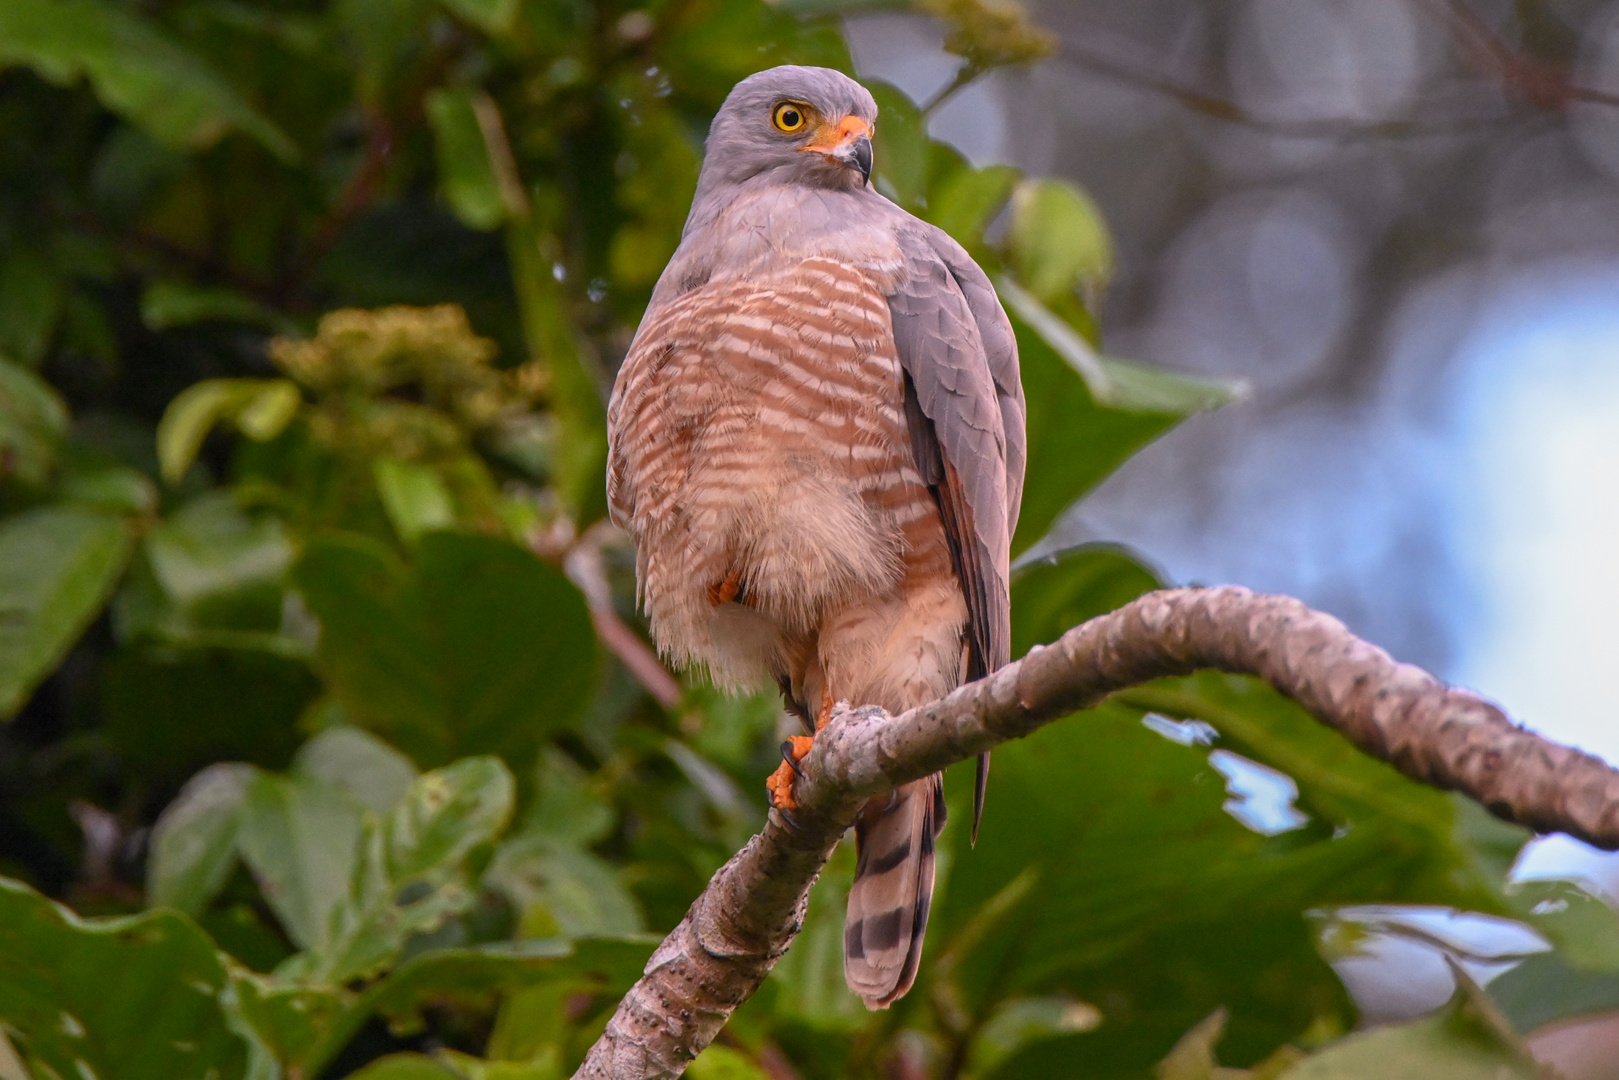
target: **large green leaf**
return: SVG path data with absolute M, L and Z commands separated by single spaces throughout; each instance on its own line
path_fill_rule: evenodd
M 1161 585 L 1153 573 L 1119 548 L 1103 545 L 1086 545 L 1057 552 L 1016 569 L 1012 589 L 1012 657 L 1022 657 L 1033 645 L 1052 643 L 1066 631 L 1094 617 L 1111 611 Z
M 240 853 L 258 881 L 265 898 L 293 942 L 304 950 L 326 948 L 332 937 L 335 911 L 348 900 L 363 829 L 362 809 L 338 790 L 311 778 L 258 773 L 249 786 L 243 808 L 237 841 Z
M 1190 414 L 1231 401 L 1234 386 L 1188 378 L 1098 356 L 1079 333 L 1012 282 L 1002 279 L 996 285 L 1016 331 L 1027 404 L 1028 466 L 1014 552 L 1024 550 L 1040 538 L 1063 510 L 1101 481 L 1133 453 Z
M 281 520 L 269 514 L 244 512 L 229 492 L 217 491 L 205 494 L 175 511 L 148 533 L 143 546 L 144 557 L 115 606 L 115 621 L 124 638 L 154 637 L 168 643 L 196 645 L 213 644 L 257 647 L 292 655 L 307 655 L 307 644 L 281 635 L 287 574 L 295 551 Z
M 1304 912 L 1323 903 L 1389 895 L 1419 856 L 1393 858 L 1372 830 L 1334 838 L 1330 829 L 1270 838 L 1246 830 L 1224 810 L 1225 788 L 1202 747 L 1181 745 L 1148 731 L 1136 710 L 1110 706 L 1064 720 L 996 751 L 989 798 L 977 847 L 969 849 L 965 828 L 946 830 L 951 860 L 947 886 L 935 909 L 933 967 L 923 966 L 930 993 L 949 1001 L 969 1025 L 987 1022 L 1007 998 L 1061 995 L 1102 1008 L 1103 1020 L 1095 1032 L 1048 1037 L 1011 1054 L 993 1075 L 1000 1077 L 1050 1076 L 1075 1055 L 1089 1062 L 1097 1077 L 1136 1076 L 1165 1054 L 1183 1032 L 1222 1003 L 1233 1010 L 1233 1040 L 1243 1053 L 1262 1055 L 1317 1021 L 1341 1022 L 1348 1008 L 1330 968 L 1316 955 Z M 946 782 L 957 804 L 972 782 L 960 768 Z
M 349 726 L 337 726 L 322 731 L 299 749 L 293 766 L 297 773 L 344 792 L 358 804 L 378 814 L 388 814 L 406 797 L 418 775 L 408 758 L 367 732 Z
M 297 148 L 283 132 L 253 108 L 208 64 L 180 46 L 156 25 L 126 7 L 90 0 L 7 0 L 0 8 L 0 64 L 27 64 L 49 81 L 64 84 L 86 76 L 105 105 L 140 125 L 159 140 L 176 147 L 200 148 L 211 144 L 233 127 L 252 137 L 285 161 L 297 158 Z
M 1544 1024 L 1571 1017 L 1619 1009 L 1619 972 L 1594 972 L 1573 967 L 1555 953 L 1543 953 L 1529 958 L 1490 982 L 1488 992 L 1519 1033 L 1527 1033 Z
M 1546 1075 L 1485 994 L 1458 971 L 1458 991 L 1449 1004 L 1433 1015 L 1405 1023 L 1389 1025 L 1350 1035 L 1284 1072 L 1281 1080 L 1546 1080 Z
M 592 691 L 597 652 L 588 611 L 578 590 L 558 571 L 508 542 L 447 532 L 427 532 L 420 537 L 414 567 L 406 567 L 381 547 L 357 537 L 329 537 L 310 544 L 294 575 L 323 628 L 319 655 L 349 716 L 384 735 L 425 767 L 465 754 L 498 752 L 520 770 L 533 759 L 541 739 L 574 723 Z
M 100 1077 L 121 1080 L 234 1080 L 246 1074 L 248 1046 L 232 1029 L 222 1002 L 228 987 L 226 968 L 211 942 L 188 918 L 169 910 L 124 918 L 83 919 L 18 883 L 0 877 L 0 1024 L 20 1034 L 25 1055 L 60 1077 Z
M 352 870 L 335 882 L 343 889 L 336 892 L 307 874 L 288 875 L 297 885 L 301 906 L 288 914 L 300 923 L 299 938 L 310 950 L 277 969 L 286 976 L 337 985 L 376 974 L 394 960 L 410 936 L 434 930 L 447 918 L 470 907 L 473 896 L 462 865 L 470 850 L 493 839 L 511 818 L 515 788 L 510 774 L 497 758 L 466 758 L 418 778 L 388 815 L 365 825 L 351 860 Z M 305 849 L 337 855 L 338 845 L 313 844 L 307 834 L 292 831 L 281 839 L 297 853 Z M 257 862 L 247 849 L 244 829 L 244 855 L 257 871 Z M 318 937 L 304 939 L 312 924 Z M 312 868 L 302 861 L 296 869 Z
M 99 613 L 128 560 L 134 538 L 131 529 L 122 518 L 86 509 L 67 506 L 42 508 L 0 520 L 0 719 L 12 717 L 25 703 L 36 684 L 54 669 L 92 619 Z
M 441 89 L 429 95 L 425 104 L 434 135 L 441 193 L 457 216 L 470 227 L 482 230 L 494 229 L 502 224 L 513 211 L 501 189 L 478 113 L 479 109 L 494 109 L 493 102 L 481 92 L 464 89 Z M 508 7 L 514 11 L 517 4 L 508 2 Z
M 253 767 L 239 763 L 223 763 L 212 766 L 193 777 L 153 826 L 147 869 L 147 900 L 150 907 L 170 907 L 196 916 L 216 894 L 235 864 L 237 838 L 243 806 L 254 777 Z
M 880 109 L 874 140 L 874 184 L 887 195 L 903 206 L 914 211 L 924 206 L 928 178 L 929 148 L 925 119 L 916 106 L 902 91 L 884 82 L 867 82 L 868 86 Z
M 1052 179 L 1027 179 L 1020 183 L 1012 196 L 1012 212 L 1006 240 L 1012 265 L 1018 277 L 1039 300 L 1049 304 L 1070 295 L 1077 286 L 1106 278 L 1112 271 L 1111 241 L 1099 209 L 1078 187 L 1065 181 Z

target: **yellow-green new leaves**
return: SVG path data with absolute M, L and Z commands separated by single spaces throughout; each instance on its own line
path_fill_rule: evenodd
M 492 156 L 484 124 L 491 122 L 480 118 L 479 112 L 494 109 L 494 103 L 483 92 L 458 88 L 435 91 L 425 99 L 426 112 L 433 130 L 441 193 L 458 218 L 473 229 L 492 230 L 523 211 L 524 200 L 520 186 L 514 190 L 515 175 L 503 183 Z
M 261 441 L 276 437 L 294 417 L 302 400 L 296 385 L 285 379 L 237 379 L 204 379 L 181 392 L 166 409 L 157 431 L 157 448 L 162 477 L 171 484 L 178 483 L 190 467 L 210 430 L 218 423 L 230 423 L 248 437 Z
M 1018 0 L 917 0 L 916 6 L 943 21 L 947 28 L 944 46 L 947 52 L 963 57 L 973 69 L 980 70 L 1038 60 L 1054 52 L 1058 44 L 1057 36 L 1034 23 Z
M 1079 287 L 1102 283 L 1113 270 L 1112 244 L 1099 209 L 1084 192 L 1069 182 L 1051 179 L 1027 179 L 1018 184 L 1012 195 L 1010 220 L 1006 240 L 1012 267 L 1022 285 L 1043 303 L 1050 304 Z
M 25 63 L 48 81 L 63 85 L 86 76 L 104 104 L 142 127 L 160 141 L 178 148 L 198 149 L 211 145 L 232 127 L 252 137 L 284 161 L 295 161 L 299 151 L 286 134 L 253 108 L 211 66 L 176 43 L 154 23 L 125 6 L 91 0 L 8 0 L 0 6 L 0 66 Z

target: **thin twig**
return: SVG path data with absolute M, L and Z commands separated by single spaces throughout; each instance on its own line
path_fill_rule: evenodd
M 1423 115 L 1421 109 L 1402 117 L 1367 119 L 1352 117 L 1283 117 L 1257 113 L 1230 99 L 1127 62 L 1119 56 L 1129 50 L 1096 45 L 1106 32 L 1088 29 L 1080 34 L 1069 34 L 1062 51 L 1063 58 L 1125 84 L 1167 96 L 1200 115 L 1275 135 L 1303 138 L 1404 137 L 1454 134 L 1465 129 L 1510 121 L 1518 113 L 1510 107 L 1472 115 Z M 1448 28 L 1459 49 L 1473 60 L 1486 75 L 1516 96 L 1543 110 L 1561 110 L 1574 101 L 1619 106 L 1619 95 L 1573 82 L 1566 70 L 1550 66 L 1514 50 L 1461 0 L 1422 0 Z
M 660 705 L 671 712 L 679 707 L 683 694 L 680 684 L 664 666 L 655 653 L 617 614 L 602 552 L 602 547 L 623 535 L 607 522 L 600 522 L 588 529 L 567 551 L 563 558 L 565 572 L 585 596 L 597 636 L 606 647 L 615 654 L 629 672 Z

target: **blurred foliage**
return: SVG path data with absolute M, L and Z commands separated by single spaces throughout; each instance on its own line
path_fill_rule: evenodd
M 641 7 L 583 0 L 182 0 L 8 0 L 0 10 L 0 825 L 0 1076 L 552 1079 L 569 1074 L 650 952 L 715 870 L 758 824 L 783 720 L 771 697 L 730 699 L 697 685 L 666 709 L 596 628 L 635 629 L 632 552 L 602 526 L 603 398 L 659 271 L 679 240 L 708 118 L 736 79 L 778 61 L 850 66 L 836 17 L 859 3 L 680 0 Z M 1532 1075 L 1517 1031 L 1619 1002 L 1619 926 L 1606 906 L 1571 883 L 1507 884 L 1523 834 L 1366 758 L 1261 685 L 1205 675 L 1145 687 L 1000 751 L 981 844 L 947 831 L 927 955 L 917 989 L 888 1013 L 866 1014 L 841 984 L 840 927 L 853 856 L 841 849 L 815 887 L 804 934 L 691 1073 L 697 1080 L 859 1077 L 1343 1077 Z M 957 236 L 994 275 L 1018 333 L 1029 400 L 1030 470 L 1017 549 L 1033 549 L 1059 514 L 1147 441 L 1236 391 L 1099 354 L 1093 302 L 1113 266 L 1109 233 L 1083 191 L 1001 166 L 977 168 L 927 134 L 924 109 L 882 84 L 878 190 Z M 1498 979 L 1500 1010 L 1469 982 L 1434 1016 L 1350 1036 L 1357 1013 L 1332 967 L 1380 933 L 1337 913 L 1365 904 L 1431 905 L 1524 920 L 1554 945 Z M 1013 593 L 1017 653 L 1159 584 L 1128 552 L 1097 546 L 1047 555 L 1023 565 Z M 1006 0 L 922 1 L 965 66 L 948 93 L 988 70 L 1045 55 L 1053 40 Z M 1241 813 L 1215 765 L 1239 756 L 1292 777 L 1301 827 L 1272 829 Z M 969 781 L 948 779 L 959 821 Z

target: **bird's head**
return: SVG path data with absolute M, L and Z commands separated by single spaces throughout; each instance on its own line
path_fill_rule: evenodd
M 877 114 L 875 99 L 863 86 L 838 71 L 819 67 L 780 66 L 751 75 L 733 88 L 716 116 L 709 132 L 700 186 L 735 184 L 767 172 L 785 182 L 853 190 L 867 184 L 872 164 L 871 138 Z

